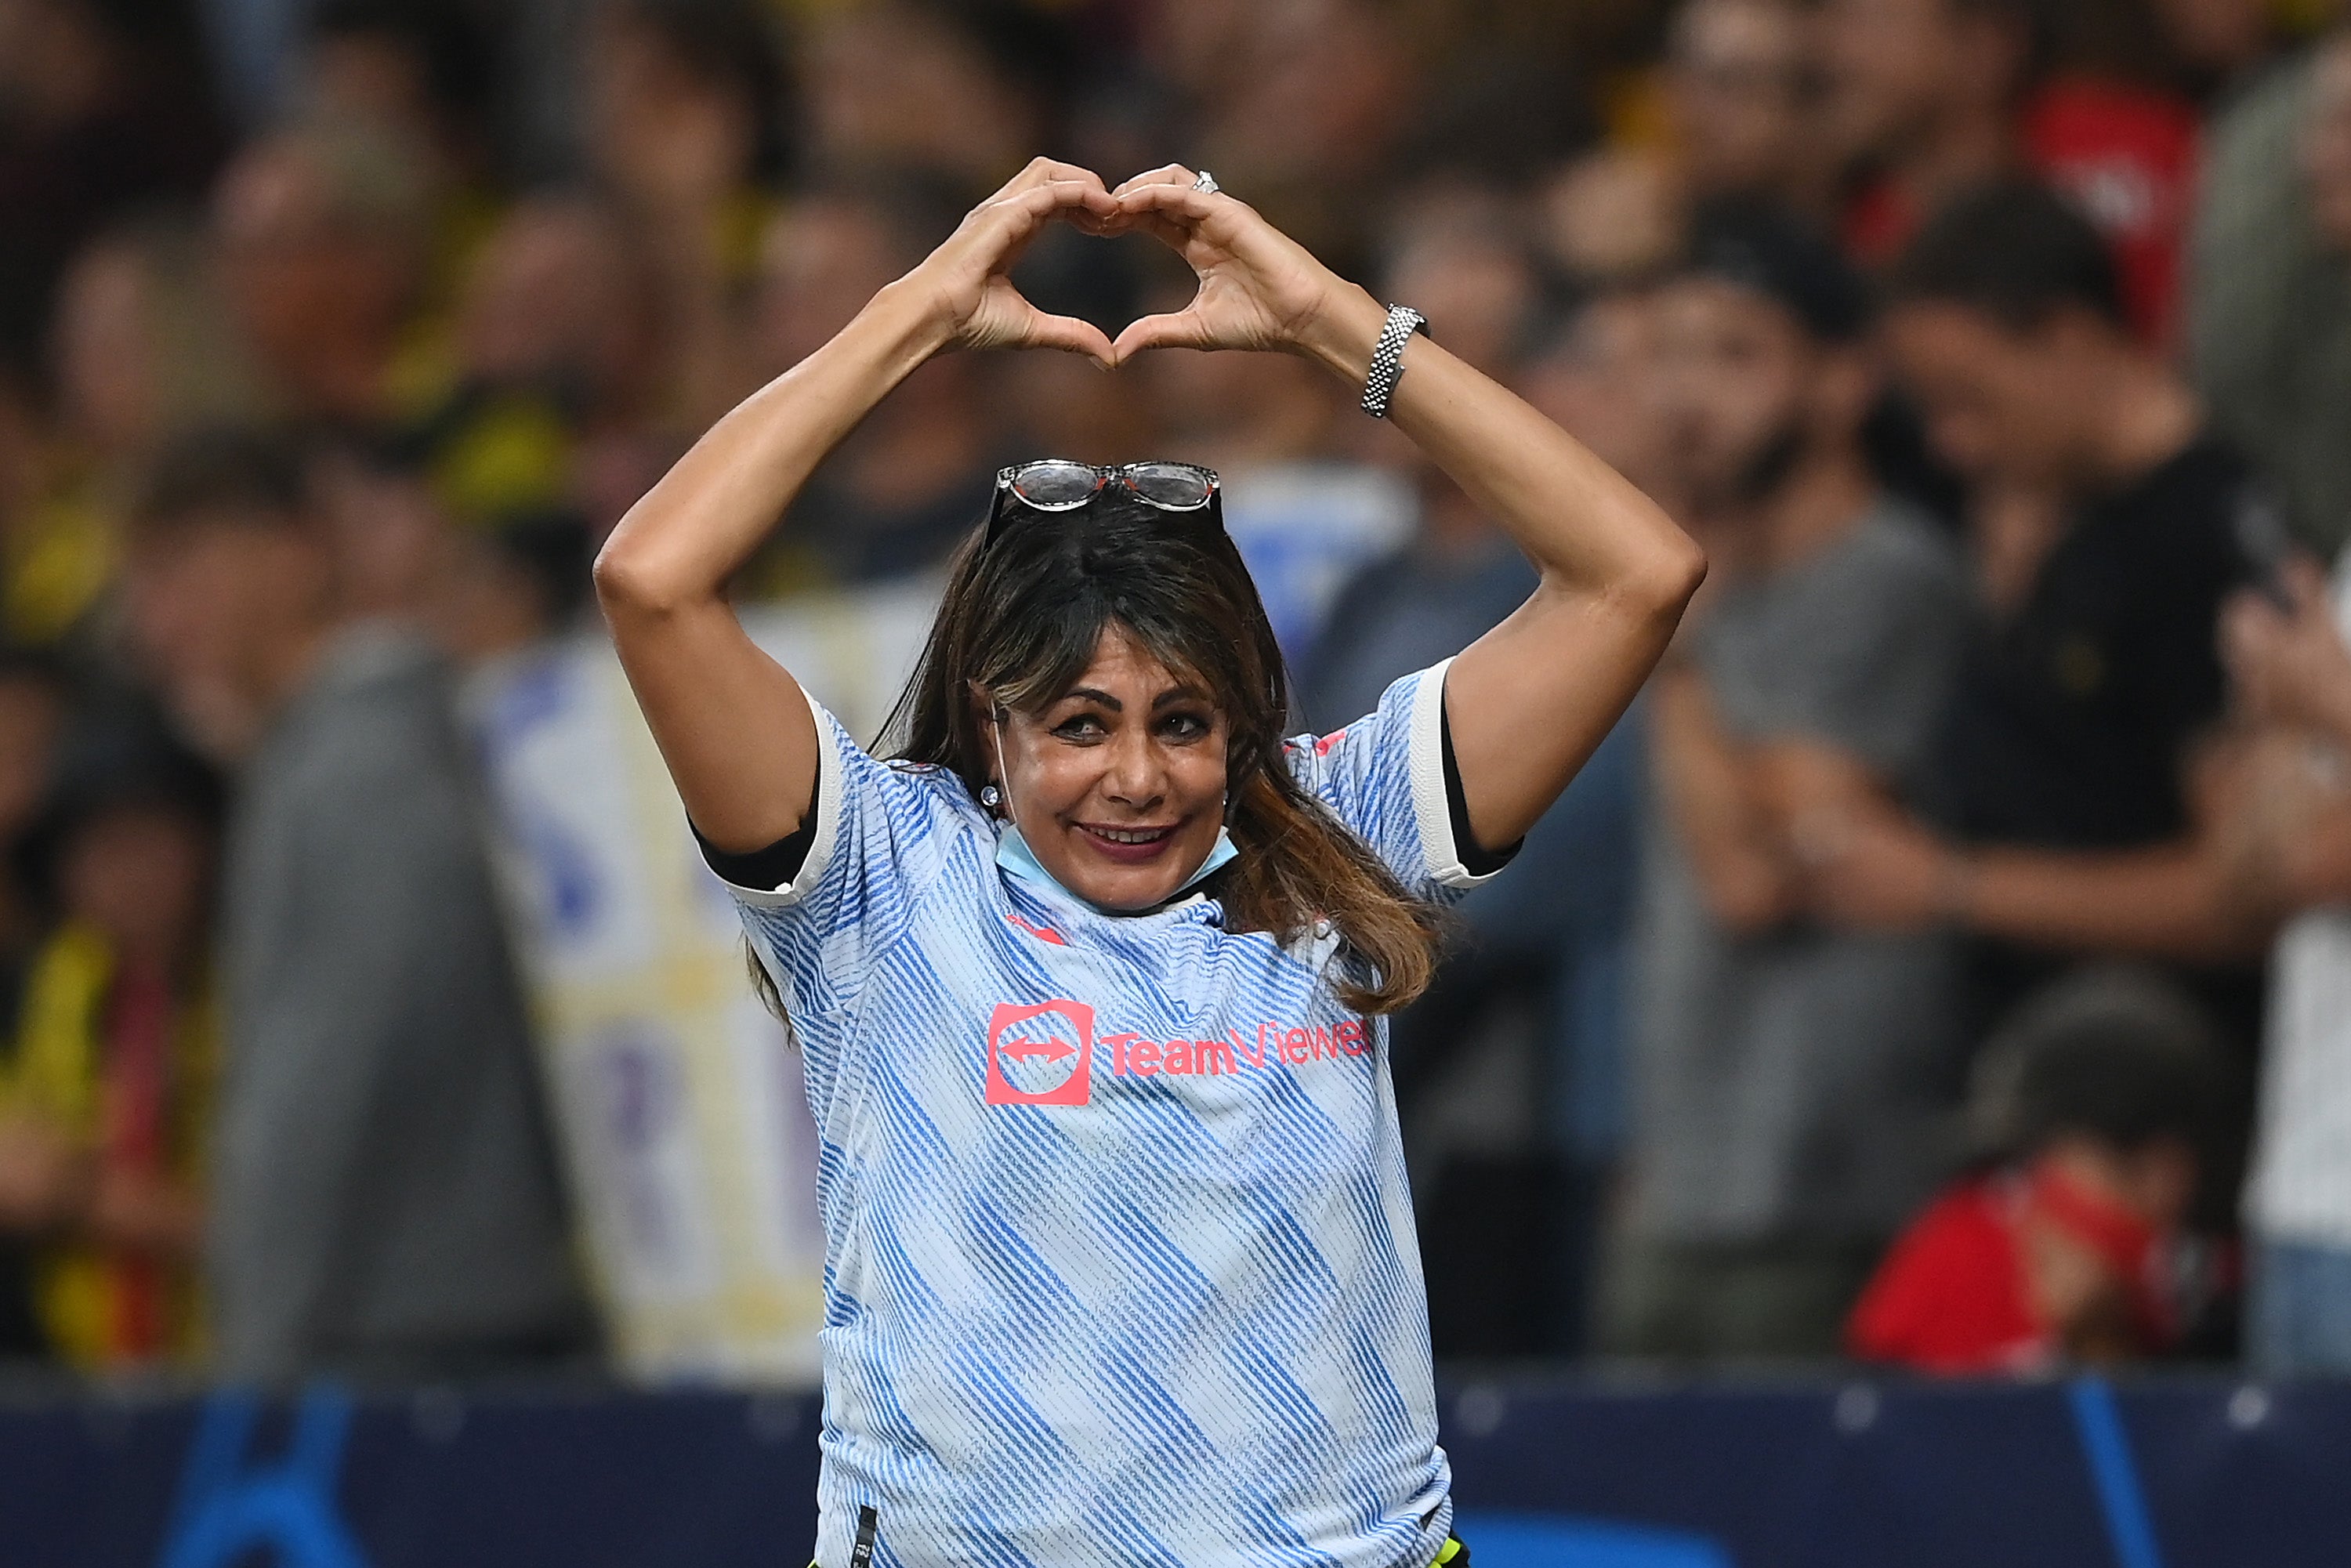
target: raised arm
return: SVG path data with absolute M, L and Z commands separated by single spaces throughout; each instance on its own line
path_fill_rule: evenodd
M 947 347 L 1057 347 L 1112 363 L 1112 344 L 1091 324 L 1035 310 L 1003 275 L 1044 224 L 1059 217 L 1097 232 L 1117 211 L 1101 180 L 1087 171 L 1040 159 L 977 209 L 914 271 L 882 290 L 838 336 L 724 416 L 623 518 L 596 561 L 596 588 L 622 664 L 694 823 L 718 849 L 739 853 L 764 848 L 797 830 L 812 800 L 820 745 L 812 718 L 791 676 L 750 642 L 726 597 L 726 584 L 767 536 L 819 463 L 915 367 Z
M 1471 824 L 1481 845 L 1494 850 L 1520 838 L 1547 810 L 1619 717 L 1661 655 L 1705 569 L 1700 549 L 1636 488 L 1521 399 L 1422 335 L 1409 342 L 1389 417 L 1513 537 L 1541 573 L 1539 588 L 1521 608 L 1455 660 L 1447 679 L 1447 712 Z M 1290 350 L 1318 360 L 1353 387 L 1364 384 L 1386 311 L 1365 289 L 1340 278 L 1234 196 L 1194 190 L 1192 172 L 1172 165 L 1119 187 L 1121 209 L 1180 252 L 1201 279 L 1200 296 L 1184 311 L 1137 320 L 1117 340 L 1120 358 L 1155 346 Z

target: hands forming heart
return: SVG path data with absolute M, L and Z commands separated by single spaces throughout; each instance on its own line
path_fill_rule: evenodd
M 1092 171 L 1040 157 L 980 206 L 908 277 L 935 299 L 949 342 L 973 348 L 1053 347 L 1087 355 L 1110 369 L 1151 347 L 1299 350 L 1343 283 L 1307 251 L 1232 195 L 1195 189 L 1196 172 L 1175 164 L 1132 178 L 1112 191 Z M 1006 275 L 1046 224 L 1058 219 L 1102 238 L 1134 231 L 1151 234 L 1182 256 L 1199 279 L 1199 291 L 1186 308 L 1130 322 L 1113 341 L 1091 322 L 1041 312 L 1022 296 Z

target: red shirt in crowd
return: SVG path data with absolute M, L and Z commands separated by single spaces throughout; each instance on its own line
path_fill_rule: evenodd
M 1948 1187 L 1897 1240 L 1850 1316 L 1846 1347 L 1855 1357 L 1948 1375 L 2024 1374 L 2052 1365 L 2065 1353 L 2065 1325 L 2044 1320 L 2027 1261 L 2024 1228 L 2032 1222 L 2051 1228 L 2101 1260 L 2126 1307 L 2127 1334 L 2140 1353 L 2160 1349 L 2177 1338 L 2176 1316 L 2162 1287 L 2163 1240 L 2156 1229 L 2135 1213 L 2046 1167 L 2032 1172 L 2001 1171 Z
M 2022 110 L 2018 126 L 2020 155 L 2026 168 L 2074 199 L 2112 245 L 2131 322 L 2148 342 L 2166 346 L 2175 331 L 2181 255 L 2193 203 L 2199 135 L 2196 110 L 2182 99 L 2142 88 L 2083 77 L 2060 77 L 2036 93 Z M 1865 185 L 1846 208 L 1843 229 L 1849 252 L 1867 266 L 1888 265 L 1908 241 L 1927 215 L 1888 180 Z
M 2024 1372 L 2052 1361 L 2053 1346 L 2033 1307 L 2012 1214 L 2014 1196 L 1998 1177 L 1962 1182 L 1941 1195 L 1898 1239 L 1859 1301 L 1847 1324 L 1848 1350 L 1859 1359 L 1902 1364 L 1941 1374 Z

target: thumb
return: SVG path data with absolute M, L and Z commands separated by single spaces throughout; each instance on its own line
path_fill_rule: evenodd
M 1120 363 L 1147 350 L 1166 347 L 1210 348 L 1215 346 L 1206 323 L 1196 309 L 1188 308 L 1183 311 L 1146 316 L 1134 321 L 1122 330 L 1113 347 L 1116 361 Z
M 1119 357 L 1110 339 L 1095 325 L 1079 319 L 1045 313 L 1032 308 L 1023 338 L 1027 346 L 1059 349 L 1085 355 L 1105 369 L 1113 368 Z

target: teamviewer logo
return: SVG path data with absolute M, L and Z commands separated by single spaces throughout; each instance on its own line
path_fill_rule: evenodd
M 986 1099 L 987 1104 L 1045 1105 L 1082 1105 L 1089 1103 L 1093 1022 L 1092 1009 L 1063 998 L 1033 1006 L 997 1005 L 989 1024 Z

